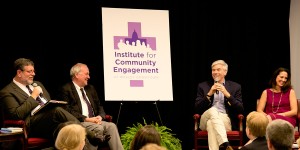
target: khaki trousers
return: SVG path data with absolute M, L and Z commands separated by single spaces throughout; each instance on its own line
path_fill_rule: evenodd
M 208 132 L 208 141 L 209 149 L 212 150 L 218 150 L 220 145 L 224 143 L 224 142 L 228 142 L 226 131 L 231 131 L 231 124 L 230 119 L 227 114 L 222 113 L 218 112 L 218 111 L 215 107 L 211 107 L 211 108 L 205 111 L 202 115 L 200 121 L 200 129 Z

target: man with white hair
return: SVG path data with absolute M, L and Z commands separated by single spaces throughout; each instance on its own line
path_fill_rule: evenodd
M 244 111 L 242 99 L 241 85 L 238 83 L 229 80 L 225 80 L 225 76 L 227 75 L 228 67 L 227 63 L 223 60 L 217 60 L 212 63 L 211 67 L 212 73 L 212 80 L 199 83 L 197 91 L 197 97 L 195 103 L 195 109 L 196 113 L 202 114 L 200 121 L 200 129 L 208 131 L 208 142 L 210 150 L 231 150 L 233 149 L 230 145 L 228 140 L 226 131 L 231 131 L 233 127 L 233 129 L 237 129 L 237 121 L 236 116 Z

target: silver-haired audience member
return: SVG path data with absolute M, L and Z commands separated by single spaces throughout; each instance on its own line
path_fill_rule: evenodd
M 281 119 L 276 119 L 269 123 L 266 130 L 266 135 L 268 147 L 269 150 L 292 150 L 292 146 L 295 140 L 294 137 L 294 128 L 291 123 Z

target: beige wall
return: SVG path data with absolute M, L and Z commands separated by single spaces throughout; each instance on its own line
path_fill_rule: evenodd
M 291 0 L 290 13 L 290 42 L 291 68 L 292 80 L 292 84 L 294 87 L 298 100 L 300 97 L 300 0 Z

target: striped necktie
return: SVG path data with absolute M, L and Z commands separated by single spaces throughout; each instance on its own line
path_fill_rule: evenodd
M 84 89 L 82 88 L 80 88 L 83 98 L 87 105 L 89 116 L 90 117 L 94 117 L 93 109 L 85 94 L 84 91 Z

